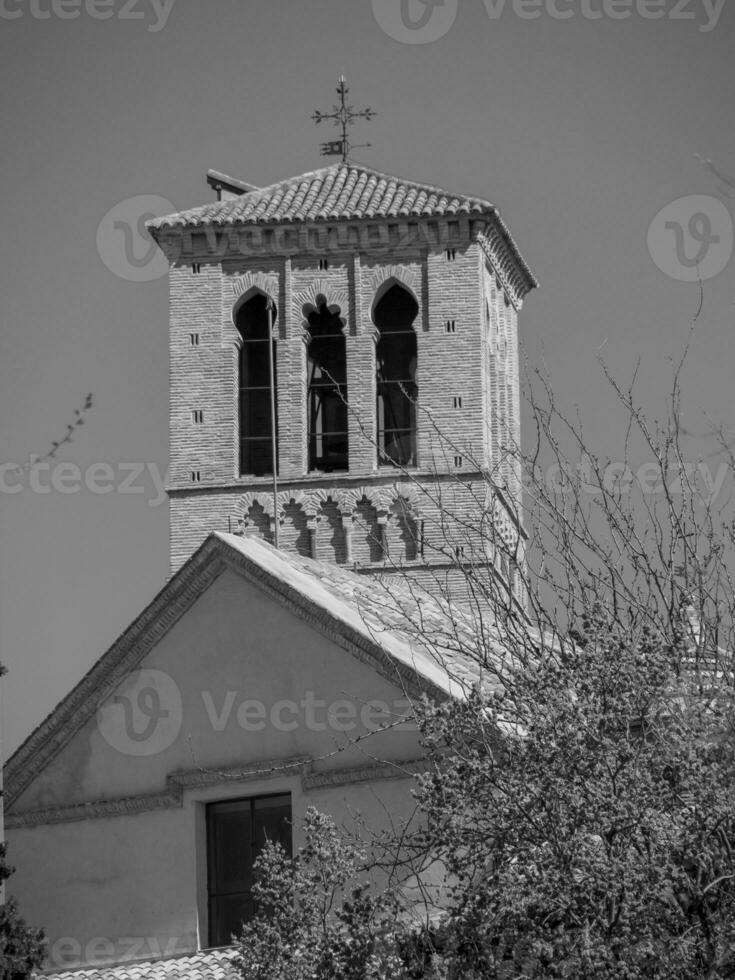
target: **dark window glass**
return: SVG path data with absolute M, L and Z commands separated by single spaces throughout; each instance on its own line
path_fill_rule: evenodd
M 270 389 L 270 367 L 268 343 L 268 322 L 265 295 L 258 293 L 238 309 L 235 320 L 236 326 L 242 338 L 242 343 L 239 354 L 239 415 L 240 437 L 240 474 L 265 475 L 273 473 Z M 277 395 L 276 342 L 272 341 L 274 386 Z M 276 430 L 278 422 L 276 410 Z M 273 323 L 276 315 L 274 310 Z
M 345 341 L 339 311 L 331 313 L 323 303 L 308 316 L 310 340 L 308 344 L 307 361 L 307 409 L 309 457 L 308 469 L 321 471 L 344 470 L 348 468 L 348 426 Z
M 267 840 L 279 842 L 289 856 L 292 852 L 291 837 L 291 809 L 290 794 L 216 803 L 207 806 L 208 883 L 209 909 L 209 947 L 231 945 L 232 936 L 241 933 L 241 923 L 252 918 L 254 911 L 252 892 L 254 862 Z
M 374 317 L 379 333 L 376 355 L 376 371 L 378 450 L 378 465 L 416 465 L 416 403 L 418 388 L 416 381 L 417 339 L 412 325 L 418 312 L 418 305 L 412 296 L 404 289 L 397 285 L 390 288 L 376 305 Z

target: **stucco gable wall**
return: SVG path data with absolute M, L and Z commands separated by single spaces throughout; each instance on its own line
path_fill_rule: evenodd
M 134 673 L 105 700 L 103 712 L 87 722 L 13 805 L 12 813 L 164 791 L 171 774 L 196 770 L 222 770 L 272 760 L 306 757 L 317 760 L 317 768 L 365 766 L 377 758 L 391 760 L 413 758 L 420 754 L 413 730 L 379 732 L 352 748 L 342 748 L 368 728 L 376 729 L 389 718 L 369 709 L 365 702 L 379 701 L 398 712 L 407 708 L 399 683 L 392 683 L 232 571 L 227 570 L 206 591 L 139 664 L 143 674 Z
M 180 807 L 121 816 L 88 819 L 39 827 L 15 828 L 9 832 L 10 852 L 17 869 L 11 880 L 10 894 L 18 898 L 27 921 L 44 927 L 48 940 L 48 969 L 62 970 L 84 965 L 103 966 L 146 958 L 194 951 L 207 946 L 207 909 L 205 803 L 260 794 L 289 792 L 292 799 L 295 847 L 302 843 L 301 823 L 308 805 L 332 814 L 337 823 L 363 835 L 412 819 L 414 807 L 409 779 L 379 779 L 337 786 L 307 786 L 297 775 L 282 773 L 264 778 L 186 791 Z

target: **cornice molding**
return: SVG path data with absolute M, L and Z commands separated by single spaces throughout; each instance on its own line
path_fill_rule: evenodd
M 427 216 L 413 215 L 403 217 L 350 219 L 251 225 L 247 224 L 197 228 L 173 228 L 157 231 L 156 239 L 160 247 L 169 254 L 175 263 L 185 265 L 193 261 L 215 260 L 225 262 L 232 260 L 261 259 L 268 256 L 285 255 L 340 253 L 346 256 L 355 250 L 367 252 L 378 249 L 415 249 L 454 247 L 470 241 L 470 227 L 478 219 L 465 215 Z
M 44 807 L 8 814 L 5 823 L 7 829 L 29 828 L 89 820 L 134 816 L 157 810 L 183 808 L 185 791 L 233 783 L 245 783 L 291 775 L 299 775 L 303 792 L 324 788 L 378 780 L 408 778 L 429 770 L 431 764 L 425 759 L 378 763 L 374 765 L 314 771 L 311 757 L 295 757 L 288 759 L 263 761 L 220 770 L 202 768 L 171 773 L 167 777 L 165 790 L 137 795 L 87 801 L 75 804 Z
M 159 809 L 182 808 L 185 790 L 201 788 L 233 782 L 249 782 L 283 775 L 284 770 L 292 769 L 302 775 L 305 768 L 311 761 L 309 757 L 297 757 L 286 760 L 273 760 L 256 763 L 245 763 L 240 766 L 219 770 L 202 768 L 171 773 L 167 776 L 166 789 L 158 792 L 84 802 L 75 804 L 54 806 L 17 812 L 6 816 L 5 824 L 7 828 L 29 827 L 111 817 L 128 816 Z
M 495 221 L 486 222 L 477 233 L 477 241 L 509 300 L 518 312 L 522 307 L 524 298 L 530 290 L 539 285 L 518 252 L 507 231 L 499 218 Z
M 351 768 L 305 772 L 302 776 L 302 785 L 305 791 L 326 787 L 338 786 L 376 780 L 409 778 L 427 771 L 431 768 L 431 763 L 424 759 L 416 759 L 403 762 L 381 763 L 375 765 Z

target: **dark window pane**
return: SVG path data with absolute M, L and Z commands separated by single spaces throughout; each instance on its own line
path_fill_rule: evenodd
M 254 912 L 252 893 L 254 861 L 267 840 L 281 843 L 287 853 L 291 854 L 291 814 L 290 795 L 265 797 L 211 804 L 207 808 L 209 918 L 209 946 L 229 945 L 232 933 L 239 934 L 241 922 L 249 920 Z
M 394 465 L 413 466 L 416 462 L 416 449 L 415 432 L 411 430 L 384 431 L 380 438 L 381 455 L 380 464 L 385 465 Z
M 251 886 L 251 873 L 253 857 L 251 843 L 252 839 L 251 816 L 249 800 L 233 803 L 223 804 L 217 809 L 213 821 L 212 872 L 219 894 L 247 891 Z
M 345 340 L 341 333 L 338 338 L 314 339 L 310 342 L 308 352 L 310 371 L 310 376 L 313 381 L 332 384 L 343 384 L 346 380 L 346 369 Z
M 418 312 L 418 306 L 415 300 L 407 290 L 396 284 L 387 291 L 375 307 L 375 322 L 382 334 L 389 333 L 411 329 Z
M 235 322 L 237 328 L 243 339 L 258 340 L 267 340 L 268 334 L 267 299 L 263 294 L 257 293 L 246 302 L 240 306 L 236 313 Z M 276 316 L 275 309 L 273 313 L 274 323 Z
M 241 472 L 257 476 L 272 474 L 272 441 L 270 437 L 264 438 L 257 438 L 242 440 L 241 445 Z
M 307 357 L 307 373 L 308 383 L 307 406 L 309 469 L 329 471 L 348 468 L 348 439 L 346 371 L 346 351 L 341 319 L 338 313 L 332 313 L 322 304 L 318 311 L 313 311 L 309 316 L 309 328 L 311 336 Z
M 417 343 L 415 334 L 412 329 L 410 333 L 392 334 L 381 336 L 377 348 L 378 375 L 386 380 L 399 380 L 406 381 L 414 379 L 416 366 Z
M 242 438 L 271 437 L 271 414 L 270 393 L 269 389 L 245 389 L 240 392 L 240 414 L 248 419 L 247 431 L 243 433 Z
M 346 469 L 348 464 L 347 439 L 346 435 L 338 434 L 332 435 L 314 436 L 310 442 L 310 457 L 314 468 L 326 471 Z
M 267 436 L 271 440 L 271 410 L 270 405 L 271 371 L 268 332 L 268 321 L 265 296 L 257 293 L 237 310 L 235 322 L 242 339 L 239 357 L 239 418 L 241 447 L 240 458 L 240 470 L 241 474 L 265 475 L 273 472 L 273 454 L 272 448 L 259 442 Z M 276 342 L 272 340 L 273 372 L 273 385 L 277 399 Z M 276 410 L 276 444 L 278 436 L 278 419 Z M 257 440 L 257 445 L 252 444 L 252 440 Z M 273 320 L 275 324 L 275 310 Z
M 416 384 L 417 338 L 412 325 L 418 311 L 417 301 L 401 286 L 392 286 L 376 305 L 374 317 L 380 336 L 376 349 L 376 413 L 378 433 L 378 465 L 416 465 L 416 400 L 419 392 Z
M 252 341 L 246 338 L 240 351 L 241 383 L 242 387 L 253 386 L 269 386 L 270 368 L 267 342 L 259 341 Z M 275 344 L 273 346 L 275 354 Z
M 250 920 L 254 912 L 252 896 L 224 896 L 210 900 L 210 941 L 209 945 L 213 947 L 231 945 L 233 935 L 237 936 L 241 933 L 242 923 Z
M 292 837 L 290 819 L 290 799 L 288 795 L 278 797 L 262 798 L 254 801 L 254 818 L 255 842 L 256 850 L 260 850 L 266 841 L 278 843 L 283 847 L 287 854 L 291 855 Z

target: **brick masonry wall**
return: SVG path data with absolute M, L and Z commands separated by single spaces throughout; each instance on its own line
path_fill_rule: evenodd
M 350 564 L 373 564 L 381 553 L 418 569 L 417 541 L 422 526 L 425 562 L 441 559 L 449 546 L 476 550 L 464 525 L 478 524 L 487 505 L 484 484 L 475 480 L 473 492 L 457 492 L 449 478 L 443 492 L 453 497 L 447 508 L 459 518 L 458 526 L 442 515 L 432 488 L 435 475 L 465 478 L 497 457 L 501 415 L 516 433 L 519 421 L 516 317 L 486 266 L 486 260 L 465 219 L 447 224 L 436 244 L 403 244 L 368 236 L 322 253 L 312 247 L 284 255 L 202 255 L 199 273 L 190 264 L 173 263 L 170 280 L 171 300 L 171 566 L 176 569 L 212 530 L 243 530 L 272 537 L 271 479 L 239 475 L 237 372 L 238 337 L 232 312 L 257 289 L 273 297 L 276 303 L 279 451 L 279 480 L 282 488 L 280 546 Z M 387 490 L 396 480 L 396 471 L 378 466 L 375 442 L 375 302 L 396 282 L 411 292 L 417 301 L 417 375 L 419 388 L 417 486 L 405 497 Z M 347 360 L 350 460 L 349 474 L 307 474 L 305 316 L 320 296 L 343 317 Z M 493 367 L 493 334 L 505 337 L 505 364 Z M 413 479 L 398 481 L 409 490 Z

